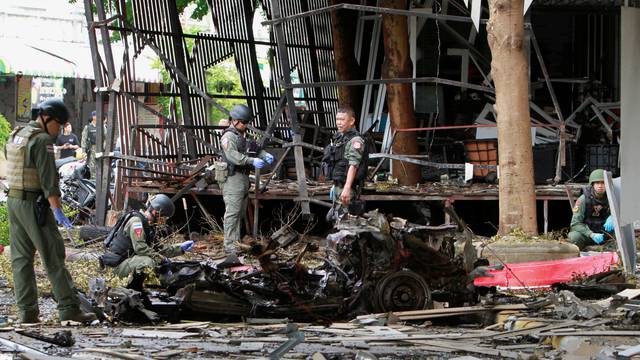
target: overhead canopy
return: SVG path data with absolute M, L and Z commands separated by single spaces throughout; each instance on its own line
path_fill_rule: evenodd
M 94 74 L 90 48 L 84 44 L 69 42 L 40 41 L 32 43 L 28 43 L 21 40 L 2 38 L 0 42 L 0 73 L 11 74 L 19 74 L 31 76 L 76 78 L 87 79 L 94 79 Z M 151 57 L 143 52 L 135 61 L 135 67 L 136 80 L 142 82 L 158 83 L 162 81 L 161 75 L 158 69 L 153 69 Z M 120 69 L 124 45 L 112 44 L 116 69 Z

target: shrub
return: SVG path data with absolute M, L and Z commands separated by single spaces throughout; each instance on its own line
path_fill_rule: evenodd
M 3 149 L 9 136 L 11 132 L 12 131 L 11 126 L 7 119 L 1 114 L 0 115 L 0 149 Z
M 9 245 L 9 229 L 8 210 L 6 202 L 5 203 L 0 204 L 0 245 Z

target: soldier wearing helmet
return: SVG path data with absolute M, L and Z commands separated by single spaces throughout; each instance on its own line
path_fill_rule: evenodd
M 81 146 L 84 152 L 87 156 L 87 165 L 90 170 L 92 178 L 95 178 L 96 172 L 96 157 L 95 159 L 96 151 L 97 127 L 96 123 L 97 121 L 96 115 L 96 111 L 92 111 L 90 120 L 84 127 L 82 131 L 81 138 Z
M 145 277 L 145 269 L 152 269 L 165 262 L 168 258 L 180 255 L 192 250 L 194 242 L 190 240 L 171 246 L 161 247 L 156 240 L 154 223 L 161 217 L 168 218 L 174 215 L 175 209 L 173 202 L 169 197 L 163 194 L 159 194 L 150 198 L 145 211 L 132 211 L 121 216 L 109 234 L 104 242 L 107 252 L 100 257 L 101 266 L 114 267 L 114 273 L 123 278 L 132 275 L 130 287 L 140 290 Z
M 589 179 L 590 185 L 583 190 L 583 194 L 578 198 L 573 209 L 573 214 L 571 222 L 571 230 L 568 236 L 570 241 L 575 244 L 582 250 L 587 246 L 597 244 L 603 244 L 607 239 L 608 234 L 612 234 L 614 229 L 604 182 L 604 170 L 600 169 L 596 169 L 590 174 Z
M 247 207 L 248 192 L 250 187 L 249 174 L 250 168 L 261 169 L 267 163 L 272 165 L 274 157 L 262 149 L 258 149 L 256 143 L 247 137 L 246 130 L 252 118 L 251 111 L 246 105 L 235 105 L 230 112 L 230 125 L 224 132 L 221 138 L 221 145 L 223 153 L 223 159 L 227 164 L 227 175 L 226 180 L 220 181 L 225 205 L 224 226 L 224 252 L 229 253 L 237 252 L 237 243 L 241 238 L 241 223 Z
M 7 202 L 8 206 L 12 267 L 19 320 L 26 323 L 39 323 L 39 312 L 36 281 L 33 264 L 35 252 L 39 252 L 58 304 L 59 317 L 61 321 L 72 320 L 82 322 L 89 322 L 96 319 L 95 314 L 81 311 L 73 282 L 64 262 L 65 256 L 65 249 L 63 240 L 55 222 L 68 228 L 73 227 L 61 209 L 59 182 L 54 160 L 54 142 L 62 127 L 69 120 L 69 112 L 61 99 L 48 99 L 32 110 L 33 120 L 25 126 L 17 126 L 11 134 L 5 147 L 5 154 L 8 160 L 7 175 L 9 189 Z

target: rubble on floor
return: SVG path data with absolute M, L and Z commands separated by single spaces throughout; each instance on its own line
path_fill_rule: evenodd
M 640 353 L 640 290 L 614 265 L 618 257 L 613 253 L 558 261 L 555 272 L 563 277 L 551 276 L 549 263 L 493 264 L 477 258 L 472 235 L 453 211 L 454 225 L 431 226 L 415 224 L 371 210 L 362 217 L 348 216 L 339 222 L 334 232 L 325 238 L 309 237 L 286 227 L 263 239 L 246 239 L 238 256 L 222 256 L 219 242 L 201 242 L 196 253 L 161 266 L 142 293 L 94 276 L 88 283 L 82 305 L 97 312 L 102 322 L 93 326 L 63 327 L 50 323 L 26 327 L 0 315 L 0 353 L 20 352 L 31 358 L 56 356 L 99 359 L 238 358 L 374 359 L 447 358 L 577 358 L 620 359 Z M 547 278 L 554 280 L 541 291 L 529 280 Z M 522 288 L 512 294 L 509 284 Z M 507 278 L 505 289 L 496 286 Z

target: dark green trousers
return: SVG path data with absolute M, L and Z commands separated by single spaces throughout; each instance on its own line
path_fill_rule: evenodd
M 49 210 L 45 225 L 41 227 L 37 224 L 35 212 L 35 202 L 12 198 L 8 198 L 8 207 L 10 227 L 11 258 L 14 283 L 14 290 L 20 319 L 33 319 L 39 315 L 38 302 L 38 297 L 34 267 L 34 258 L 36 250 L 38 251 L 52 287 L 54 295 L 58 303 L 59 314 L 72 314 L 78 311 L 78 300 L 71 277 L 65 265 L 65 250 L 63 240 L 57 228 L 53 214 Z

